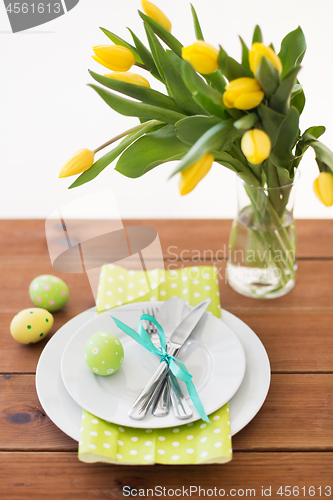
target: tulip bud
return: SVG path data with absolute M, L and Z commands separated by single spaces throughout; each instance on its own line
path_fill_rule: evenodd
M 223 95 L 223 102 L 225 107 L 230 108 L 235 108 L 243 110 L 248 110 L 254 108 L 260 104 L 264 97 L 264 93 L 261 89 L 260 85 L 255 79 L 246 77 L 242 77 L 231 81 L 227 87 Z
M 81 173 L 89 169 L 93 165 L 94 161 L 94 152 L 88 149 L 81 149 L 72 156 L 63 166 L 58 177 L 61 178 L 67 177 Z
M 182 58 L 187 61 L 192 65 L 195 70 L 202 74 L 209 74 L 214 72 L 219 68 L 218 61 L 218 55 L 219 53 L 217 49 L 211 45 L 201 40 L 197 40 L 194 44 L 182 48 Z
M 318 178 L 315 179 L 313 186 L 314 191 L 319 200 L 327 207 L 333 205 L 333 175 L 328 172 L 321 172 Z
M 172 25 L 170 21 L 164 13 L 155 5 L 147 0 L 141 0 L 142 7 L 146 14 L 157 22 L 162 26 L 168 31 L 171 32 Z
M 182 196 L 187 194 L 193 190 L 196 186 L 203 178 L 208 173 L 211 168 L 214 158 L 211 153 L 207 153 L 191 166 L 181 172 L 181 176 L 179 184 L 180 193 Z
M 254 129 L 246 132 L 243 136 L 241 142 L 241 148 L 244 154 L 247 159 L 251 164 L 256 165 L 261 163 L 269 157 L 271 149 L 271 143 L 270 139 L 267 134 L 263 131 L 258 129 Z
M 280 58 L 275 54 L 274 50 L 270 47 L 268 47 L 261 43 L 254 43 L 250 52 L 249 53 L 249 60 L 250 68 L 254 75 L 255 75 L 258 67 L 263 56 L 265 56 L 274 66 L 281 74 L 282 70 L 282 64 Z
M 105 74 L 106 77 L 117 80 L 122 81 L 133 84 L 143 86 L 150 88 L 150 85 L 147 79 L 146 79 L 140 75 L 134 73 L 126 72 L 112 72 L 114 73 Z
M 105 45 L 101 46 L 92 47 L 95 53 L 95 56 L 92 56 L 94 60 L 111 70 L 120 72 L 127 71 L 134 65 L 135 61 L 134 55 L 130 50 L 125 47 L 120 46 L 116 45 Z

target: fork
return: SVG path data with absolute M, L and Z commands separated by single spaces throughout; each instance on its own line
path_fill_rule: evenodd
M 168 414 L 170 402 L 170 395 L 176 417 L 182 419 L 186 419 L 191 417 L 193 413 L 183 394 L 175 376 L 170 372 L 168 376 L 165 379 L 154 405 L 152 413 L 156 416 L 164 416 Z M 160 348 L 161 346 L 157 328 L 155 324 L 149 321 L 146 321 L 147 325 L 147 332 L 150 336 L 152 342 L 155 347 Z M 155 313 L 154 309 L 143 310 L 143 314 L 148 314 L 155 318 Z

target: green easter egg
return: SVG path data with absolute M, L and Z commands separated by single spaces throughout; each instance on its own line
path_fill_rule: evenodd
M 69 291 L 67 285 L 63 280 L 55 276 L 49 275 L 42 275 L 37 277 L 30 283 L 29 290 L 30 298 L 37 307 L 40 307 L 52 312 L 59 310 L 64 307 L 68 300 L 69 296 Z
M 97 375 L 106 376 L 113 374 L 121 367 L 124 357 L 124 352 L 123 347 L 119 339 L 111 333 L 104 331 L 98 332 L 91 336 L 86 344 L 84 357 L 89 368 Z
M 34 344 L 44 339 L 51 329 L 54 321 L 53 317 L 47 310 L 39 308 L 31 308 L 20 311 L 12 320 L 10 327 L 10 331 L 13 338 L 17 341 L 23 344 Z

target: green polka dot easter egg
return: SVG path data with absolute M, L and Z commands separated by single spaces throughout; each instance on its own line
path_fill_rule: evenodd
M 30 298 L 37 307 L 40 307 L 52 312 L 59 310 L 64 307 L 68 300 L 69 296 L 69 291 L 67 285 L 63 280 L 55 276 L 49 275 L 42 275 L 37 277 L 30 283 L 29 290 Z
M 10 326 L 10 331 L 13 338 L 23 344 L 34 344 L 44 339 L 51 329 L 53 325 L 54 319 L 52 315 L 47 310 L 39 308 L 31 308 L 20 311 L 13 319 Z
M 124 352 L 122 344 L 116 336 L 109 332 L 101 331 L 103 332 L 98 332 L 91 336 L 86 344 L 84 357 L 89 368 L 97 375 L 106 376 L 113 374 L 121 367 L 124 359 Z

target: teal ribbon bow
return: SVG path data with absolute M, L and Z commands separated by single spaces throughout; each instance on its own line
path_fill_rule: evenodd
M 167 353 L 166 346 L 166 338 L 162 326 L 157 322 L 155 318 L 148 314 L 143 314 L 140 319 L 137 332 L 116 318 L 112 317 L 118 327 L 131 337 L 143 347 L 152 353 L 160 356 L 161 360 L 167 362 L 173 375 L 185 383 L 191 399 L 198 413 L 202 419 L 208 423 L 211 423 L 205 411 L 199 396 L 192 381 L 192 376 L 188 371 L 184 363 Z M 155 324 L 158 330 L 160 340 L 161 348 L 158 348 L 152 343 L 149 335 L 144 328 L 142 324 L 142 320 L 146 320 Z

